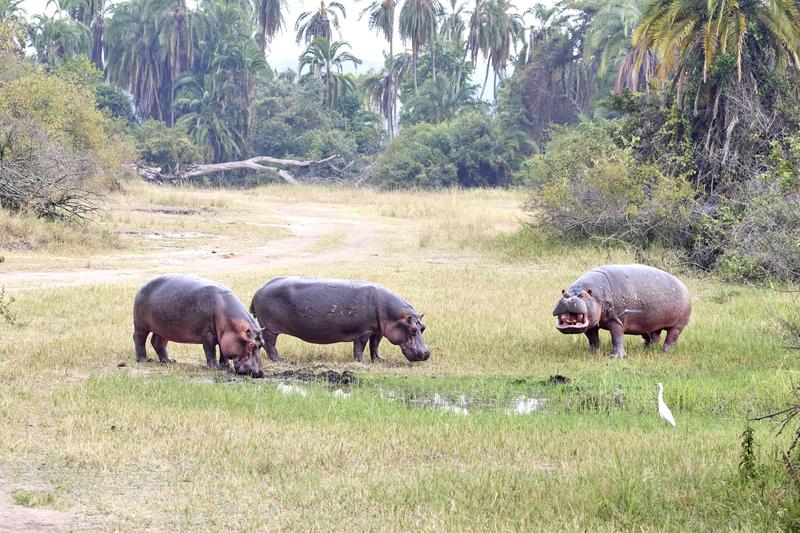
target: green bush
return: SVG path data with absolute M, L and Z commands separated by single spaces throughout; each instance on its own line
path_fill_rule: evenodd
M 161 122 L 151 120 L 145 122 L 137 132 L 137 141 L 141 161 L 148 165 L 159 167 L 166 173 L 174 173 L 177 168 L 188 164 L 202 162 L 202 152 L 193 142 L 185 131 L 179 127 L 170 128 Z
M 379 185 L 390 188 L 423 187 L 435 188 L 456 186 L 475 187 L 508 186 L 511 182 L 515 152 L 492 118 L 478 111 L 472 111 L 461 115 L 450 121 L 437 124 L 420 123 L 405 128 L 386 148 L 379 158 L 373 171 L 373 177 Z
M 616 124 L 608 121 L 582 123 L 574 127 L 555 127 L 544 154 L 534 155 L 523 168 L 525 181 L 534 185 L 534 191 L 527 205 L 535 224 L 552 235 L 577 240 L 593 239 L 608 242 L 615 241 L 640 247 L 656 244 L 685 248 L 693 242 L 692 228 L 697 212 L 691 185 L 685 178 L 666 175 L 655 165 L 637 164 L 629 147 L 620 146 L 615 139 Z

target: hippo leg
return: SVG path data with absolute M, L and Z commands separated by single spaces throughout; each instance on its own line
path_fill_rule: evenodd
M 594 353 L 599 349 L 600 345 L 599 328 L 595 327 L 586 331 L 585 334 L 589 341 L 590 352 Z
M 269 358 L 274 362 L 278 362 L 284 360 L 280 355 L 276 348 L 277 334 L 273 334 L 266 331 L 264 331 L 262 335 L 264 340 L 264 347 L 267 352 Z
M 370 340 L 370 336 L 366 335 L 355 340 L 353 349 L 354 359 L 358 362 L 363 362 L 363 354 L 367 344 Z
M 151 340 L 151 344 L 156 352 L 158 356 L 161 363 L 174 363 L 175 361 L 169 358 L 168 353 L 166 348 L 168 341 L 159 335 L 153 333 Z
M 206 358 L 208 368 L 219 370 L 221 365 L 217 361 L 216 347 L 217 343 L 215 336 L 209 333 L 203 334 L 202 342 L 203 348 Z M 223 356 L 220 349 L 220 360 L 226 360 L 224 354 Z
M 617 358 L 622 358 L 625 356 L 624 343 L 624 330 L 622 324 L 614 322 L 609 325 L 609 330 L 611 334 L 613 350 L 612 353 L 612 357 Z
M 663 351 L 666 352 L 670 351 L 671 347 L 676 343 L 679 336 L 683 328 L 684 327 L 672 327 L 674 328 L 667 329 L 667 333 L 663 348 Z
M 659 344 L 660 340 L 661 330 L 659 330 L 643 335 L 643 337 L 645 340 L 644 347 L 655 347 Z
M 373 362 L 377 360 L 378 361 L 382 361 L 383 359 L 380 355 L 378 349 L 379 343 L 381 342 L 382 336 L 380 335 L 374 335 L 369 338 L 369 346 L 371 359 Z
M 152 360 L 147 357 L 146 348 L 146 341 L 150 331 L 135 331 L 133 337 L 136 353 L 136 361 L 140 363 L 143 362 L 148 362 Z

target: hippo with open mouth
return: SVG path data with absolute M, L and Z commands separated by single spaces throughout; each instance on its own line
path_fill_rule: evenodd
M 140 288 L 135 297 L 133 314 L 134 328 L 133 340 L 135 345 L 137 362 L 148 361 L 145 344 L 148 336 L 152 332 L 151 343 L 162 363 L 174 362 L 168 357 L 167 346 L 168 341 L 181 343 L 202 344 L 208 368 L 217 369 L 227 366 L 228 360 L 232 360 L 235 371 L 239 374 L 263 377 L 263 370 L 259 353 L 263 343 L 260 327 L 238 298 L 225 286 L 196 277 L 177 275 L 166 275 L 155 278 Z M 217 345 L 220 353 L 218 363 L 215 355 Z
M 625 334 L 643 336 L 646 346 L 658 345 L 662 331 L 667 331 L 663 348 L 665 352 L 671 348 L 688 322 L 691 311 L 691 297 L 685 285 L 674 276 L 657 268 L 641 265 L 604 265 L 584 274 L 565 291 L 553 310 L 553 315 L 557 317 L 556 329 L 565 334 L 575 334 L 584 333 L 588 338 L 591 351 L 595 351 L 600 347 L 599 329 L 605 329 L 611 332 L 614 357 L 625 357 L 623 338 Z
M 268 355 L 273 360 L 279 360 L 280 356 L 275 345 L 278 334 L 287 334 L 315 344 L 328 344 L 342 342 L 354 342 L 354 360 L 362 362 L 365 348 L 368 342 L 372 361 L 381 359 L 377 348 L 384 336 L 393 344 L 400 346 L 402 352 L 408 360 L 413 362 L 427 360 L 431 353 L 422 336 L 426 326 L 422 323 L 422 316 L 415 311 L 412 306 L 380 285 L 365 282 L 296 277 L 279 277 L 266 282 L 253 296 L 250 309 L 263 327 L 262 333 Z

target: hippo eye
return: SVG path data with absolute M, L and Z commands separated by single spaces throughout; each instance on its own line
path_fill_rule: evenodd
M 424 332 L 426 328 L 426 326 L 422 325 L 421 328 L 421 332 Z

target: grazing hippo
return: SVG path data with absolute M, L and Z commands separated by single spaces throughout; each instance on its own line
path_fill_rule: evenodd
M 400 346 L 403 353 L 409 361 L 424 361 L 430 357 L 430 350 L 421 336 L 425 329 L 422 318 L 408 303 L 379 285 L 363 282 L 291 277 L 279 277 L 266 282 L 253 296 L 250 309 L 263 327 L 262 333 L 268 355 L 273 361 L 280 358 L 275 346 L 278 334 L 288 334 L 310 343 L 323 344 L 354 341 L 354 359 L 362 363 L 365 346 L 369 343 L 371 360 L 382 360 L 377 350 L 381 339 L 385 337 L 393 344 Z
M 153 279 L 140 288 L 135 297 L 133 314 L 134 318 L 134 340 L 137 362 L 148 361 L 145 345 L 148 334 L 152 333 L 151 343 L 162 363 L 174 362 L 168 356 L 166 347 L 168 342 L 203 344 L 208 368 L 218 369 L 227 366 L 228 360 L 232 360 L 237 374 L 249 374 L 255 377 L 263 377 L 263 371 L 259 351 L 263 343 L 258 324 L 235 295 L 225 286 L 206 280 L 189 276 L 167 275 Z M 220 347 L 219 364 L 216 358 L 216 345 Z
M 666 338 L 663 348 L 665 352 L 671 348 L 688 322 L 691 310 L 691 297 L 685 285 L 674 276 L 657 268 L 641 265 L 605 265 L 590 271 L 582 276 L 567 290 L 562 292 L 562 297 L 553 309 L 553 315 L 558 317 L 557 328 L 561 333 L 570 334 L 585 333 L 588 338 L 591 351 L 596 351 L 600 345 L 599 328 L 611 331 L 614 358 L 625 356 L 623 334 L 642 335 L 646 346 L 658 345 L 662 330 L 666 330 Z

